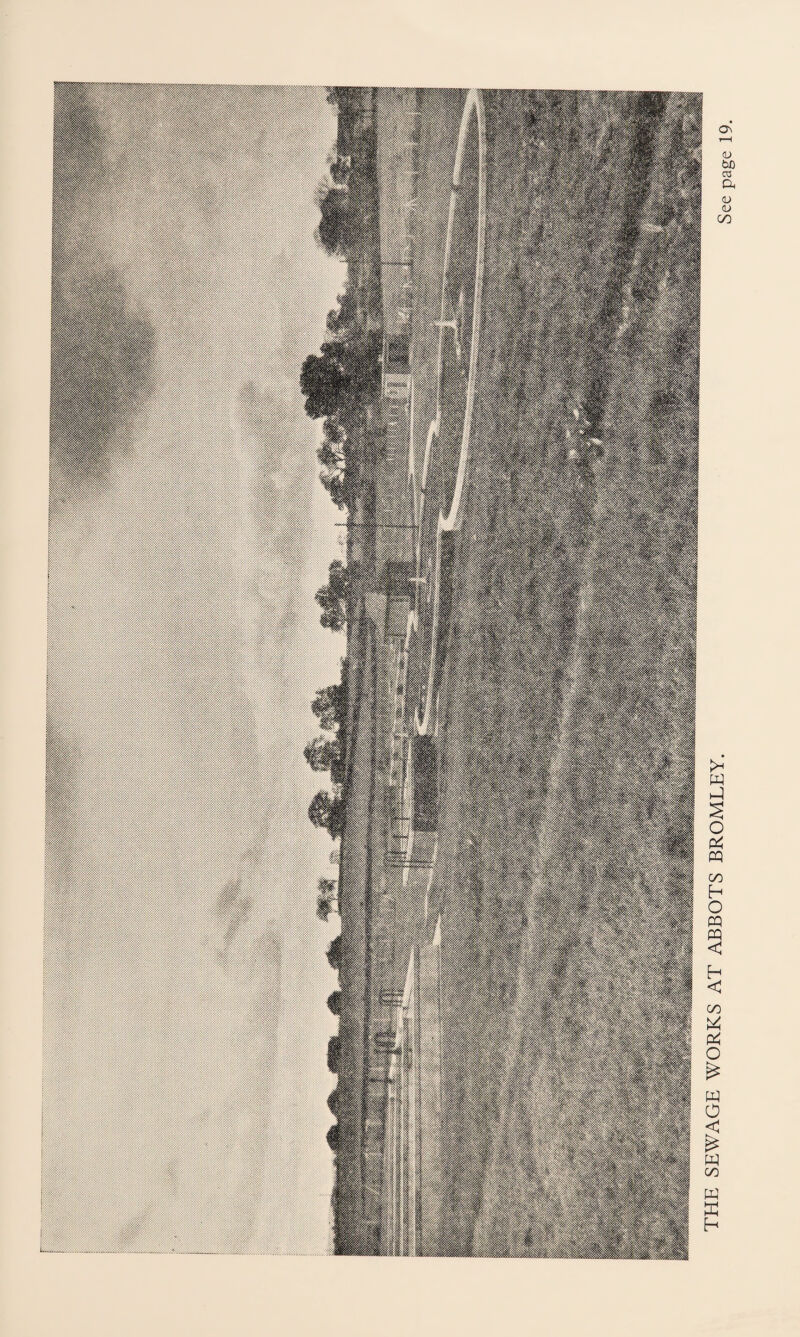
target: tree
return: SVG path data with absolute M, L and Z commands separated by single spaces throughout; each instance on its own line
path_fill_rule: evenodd
M 337 909 L 337 885 L 332 879 L 320 878 L 318 882 L 317 911 L 317 917 L 326 922 L 331 912 Z
M 338 1150 L 339 1144 L 339 1128 L 338 1124 L 334 1124 L 329 1129 L 326 1135 L 326 1139 L 329 1146 L 334 1152 Z
M 330 1071 L 334 1073 L 338 1073 L 339 1068 L 340 1050 L 341 1048 L 339 1035 L 330 1038 L 328 1042 L 327 1055 L 327 1065 Z
M 350 381 L 349 392 L 352 400 L 356 402 L 373 396 L 379 388 L 381 372 L 380 358 L 382 341 L 380 331 L 354 332 L 343 343 L 340 359 L 347 370 Z
M 323 587 L 317 593 L 316 598 L 323 610 L 320 620 L 322 626 L 335 632 L 343 630 L 346 624 L 346 610 L 339 601 L 332 597 L 327 587 Z
M 343 473 L 338 470 L 325 470 L 319 473 L 319 479 L 323 486 L 328 492 L 333 502 L 340 510 L 345 508 L 347 504 L 347 487 Z
M 336 186 L 346 186 L 351 168 L 351 155 L 341 155 L 334 149 L 329 158 L 329 174 L 332 181 Z
M 333 738 L 327 738 L 319 736 L 306 744 L 304 751 L 304 757 L 314 772 L 330 771 L 332 762 L 338 751 L 338 741 Z
M 343 733 L 341 727 L 337 733 L 335 748 L 331 760 L 329 769 L 332 782 L 338 788 L 344 786 L 346 775 L 346 759 L 341 741 Z
M 326 418 L 323 429 L 323 440 L 316 453 L 318 460 L 323 467 L 319 475 L 319 479 L 330 495 L 335 504 L 341 509 L 346 503 L 346 489 L 345 474 L 346 470 L 345 439 L 344 429 L 337 424 L 334 419 Z
M 326 829 L 334 840 L 342 834 L 344 825 L 345 807 L 343 799 L 337 795 L 331 795 L 328 791 L 320 790 L 311 801 L 308 811 L 309 820 L 318 828 Z
M 320 354 L 309 354 L 301 366 L 300 387 L 305 399 L 305 410 L 312 419 L 333 417 L 350 392 L 351 381 L 337 350 L 337 346 L 329 341 L 322 344 Z
M 326 86 L 326 99 L 329 104 L 337 109 L 340 115 L 348 110 L 353 102 L 354 96 L 357 91 L 353 86 Z
M 355 315 L 355 301 L 349 286 L 338 299 L 338 306 L 329 311 L 326 321 L 326 328 L 331 335 L 339 335 L 350 330 L 353 326 Z
M 326 471 L 333 473 L 339 473 L 343 469 L 345 461 L 343 453 L 337 449 L 329 440 L 324 440 L 316 452 L 319 463 L 323 466 Z
M 320 210 L 320 220 L 315 233 L 315 237 L 318 243 L 329 255 L 345 257 L 355 238 L 355 229 L 350 202 L 350 195 L 346 185 L 324 180 L 318 189 L 317 200 Z
M 341 966 L 342 940 L 341 933 L 333 939 L 326 952 L 326 957 L 332 969 L 338 971 Z
M 309 354 L 301 365 L 300 386 L 305 399 L 305 407 L 309 417 L 335 420 L 346 436 L 347 420 L 352 420 L 361 403 L 374 395 L 380 383 L 380 334 L 376 331 L 364 333 L 349 329 L 322 343 L 319 354 Z
M 339 454 L 343 455 L 346 444 L 346 431 L 344 425 L 335 417 L 327 417 L 323 423 L 323 441 L 336 449 Z
M 318 689 L 312 702 L 311 709 L 325 731 L 332 732 L 345 721 L 347 712 L 347 701 L 346 686 L 344 682 Z
M 327 1099 L 327 1104 L 329 1109 L 334 1116 L 338 1116 L 339 1106 L 339 1095 L 338 1084 L 330 1093 Z
M 320 622 L 322 626 L 335 632 L 343 630 L 346 624 L 346 605 L 332 594 L 329 586 L 323 586 L 317 593 L 315 597 L 323 611 L 320 618 Z
M 337 558 L 332 561 L 329 566 L 329 587 L 333 595 L 342 600 L 347 598 L 349 587 L 348 568 Z
M 330 1011 L 336 1016 L 340 1016 L 341 1012 L 341 990 L 334 990 L 329 996 L 327 1000 L 327 1005 Z
M 330 563 L 328 584 L 320 588 L 315 595 L 316 600 L 323 610 L 321 621 L 322 625 L 336 631 L 341 630 L 347 622 L 347 601 L 349 589 L 349 577 L 347 567 L 337 558 Z

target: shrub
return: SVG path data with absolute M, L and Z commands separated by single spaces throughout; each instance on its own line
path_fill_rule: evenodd
M 339 1069 L 340 1051 L 340 1039 L 338 1035 L 330 1038 L 328 1042 L 327 1055 L 327 1065 L 329 1070 L 333 1073 L 338 1073 Z

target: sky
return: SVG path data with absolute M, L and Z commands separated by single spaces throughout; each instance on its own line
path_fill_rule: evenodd
M 314 242 L 315 192 L 335 137 L 335 119 L 321 89 L 122 85 L 59 85 L 55 95 L 48 686 L 42 1246 L 57 1250 L 323 1253 L 329 1249 L 330 1151 L 326 1043 L 335 1026 L 325 1000 L 336 982 L 323 953 L 339 924 L 315 919 L 316 880 L 331 873 L 329 837 L 310 826 L 306 807 L 320 783 L 301 755 L 317 724 L 309 707 L 315 689 L 337 679 L 345 638 L 320 628 L 313 596 L 336 555 L 339 518 L 317 479 L 318 426 L 305 416 L 297 378 L 304 355 L 318 347 L 345 273 Z

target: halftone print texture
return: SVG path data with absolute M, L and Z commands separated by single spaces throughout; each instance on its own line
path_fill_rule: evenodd
M 688 1243 L 702 97 L 694 93 L 356 88 L 304 89 L 65 85 L 56 91 L 54 206 L 43 1244 L 44 1249 L 683 1259 Z

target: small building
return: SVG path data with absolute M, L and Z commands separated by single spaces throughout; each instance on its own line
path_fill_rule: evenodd
M 386 564 L 384 575 L 384 586 L 386 597 L 386 612 L 385 633 L 388 640 L 405 642 L 408 616 L 412 601 L 412 586 L 411 581 L 415 569 L 413 563 L 399 560 L 389 560 Z
M 385 336 L 383 348 L 383 398 L 391 400 L 407 402 L 410 397 L 411 378 L 410 361 L 410 347 L 408 335 Z
M 413 786 L 413 801 L 412 820 L 414 831 L 421 833 L 436 833 L 438 824 L 438 779 L 436 746 L 434 739 L 428 736 L 414 736 L 411 742 L 411 762 Z

